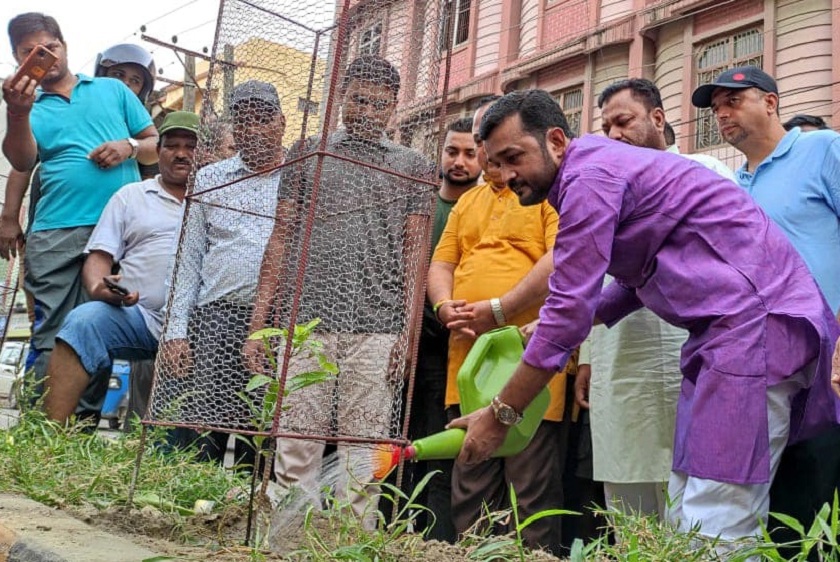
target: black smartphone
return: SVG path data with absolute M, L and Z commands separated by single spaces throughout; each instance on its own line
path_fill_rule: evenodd
M 114 293 L 124 297 L 129 294 L 129 290 L 126 288 L 116 283 L 107 277 L 103 277 L 103 281 L 106 286 L 110 290 Z

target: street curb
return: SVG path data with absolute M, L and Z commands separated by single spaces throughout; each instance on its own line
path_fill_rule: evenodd
M 67 562 L 66 559 L 41 547 L 42 546 L 22 538 L 14 531 L 6 526 L 0 520 L 0 562 Z
M 87 524 L 61 511 L 17 495 L 0 493 L 0 562 L 141 562 L 159 555 L 128 540 Z

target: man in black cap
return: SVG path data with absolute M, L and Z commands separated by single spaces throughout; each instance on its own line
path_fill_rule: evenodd
M 774 78 L 753 65 L 726 70 L 713 83 L 699 86 L 692 95 L 693 105 L 703 108 L 709 107 L 715 115 L 722 138 L 744 154 L 748 160 L 736 173 L 737 183 L 747 190 L 774 222 L 780 226 L 805 261 L 832 309 L 840 317 L 840 135 L 830 129 L 805 133 L 797 126 L 786 132 L 779 116 L 779 92 Z M 835 428 L 812 440 L 787 448 L 783 455 L 771 492 L 770 511 L 786 513 L 799 519 L 808 527 L 823 503 L 832 501 L 835 488 L 840 484 L 840 428 Z
M 244 391 L 251 375 L 243 368 L 240 352 L 241 343 L 247 336 L 262 256 L 273 225 L 280 181 L 280 170 L 285 154 L 282 144 L 285 122 L 276 88 L 269 83 L 251 80 L 234 87 L 230 100 L 234 142 L 239 153 L 232 157 L 204 167 L 198 173 L 182 227 L 183 231 L 173 279 L 174 287 L 168 305 L 170 310 L 161 340 L 159 378 L 166 381 L 168 398 L 187 396 L 183 410 L 172 420 L 231 430 L 253 429 L 248 404 L 237 394 Z M 222 463 L 229 433 L 212 431 L 198 441 L 201 458 Z M 236 440 L 236 463 L 251 464 L 254 458 L 253 450 L 240 440 Z M 182 433 L 178 439 L 181 444 L 198 436 L 193 432 Z M 166 402 L 165 398 L 155 400 L 155 408 Z

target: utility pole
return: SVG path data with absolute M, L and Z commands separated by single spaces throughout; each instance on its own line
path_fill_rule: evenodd
M 197 85 L 194 80 L 196 68 L 195 57 L 191 54 L 185 54 L 184 63 L 184 77 L 183 104 L 182 108 L 184 111 L 195 112 L 195 107 L 196 89 Z
M 223 60 L 227 63 L 223 67 L 223 115 L 227 117 L 229 114 L 230 97 L 234 86 L 234 72 L 235 68 L 234 64 L 234 47 L 230 44 L 225 44 L 223 48 Z

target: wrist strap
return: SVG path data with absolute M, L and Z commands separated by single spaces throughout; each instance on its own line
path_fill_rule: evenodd
M 438 321 L 440 321 L 439 312 L 440 308 L 445 304 L 449 302 L 452 302 L 452 299 L 442 299 L 440 300 L 434 304 L 432 309 L 433 311 L 434 316 L 436 317 Z
M 500 299 L 498 298 L 492 298 L 489 300 L 492 313 L 497 325 L 501 327 L 506 325 L 506 319 L 503 312 Z

